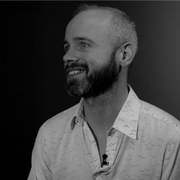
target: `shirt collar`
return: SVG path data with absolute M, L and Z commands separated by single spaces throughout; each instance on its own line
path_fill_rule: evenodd
M 128 85 L 129 89 L 129 93 L 127 98 L 116 119 L 112 127 L 116 129 L 130 137 L 134 139 L 137 139 L 138 121 L 140 112 L 141 104 L 140 100 L 139 99 L 133 90 L 130 85 Z M 75 125 L 77 123 L 83 124 L 84 120 L 83 106 L 83 98 L 82 98 L 79 103 L 75 112 L 73 120 L 74 120 L 73 124 Z
M 79 123 L 83 124 L 84 120 L 84 110 L 83 106 L 84 102 L 83 104 L 84 101 L 82 97 L 79 103 L 75 112 L 74 117 L 77 117 L 75 119 L 75 123 Z
M 137 139 L 138 123 L 139 116 L 141 107 L 141 102 L 131 87 L 130 85 L 129 88 L 129 93 L 127 98 L 116 119 L 113 125 L 113 129 L 114 128 L 120 131 L 130 137 L 134 139 Z

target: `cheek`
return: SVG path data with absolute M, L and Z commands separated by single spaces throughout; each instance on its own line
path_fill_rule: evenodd
M 102 63 L 99 57 L 98 57 L 94 55 L 88 54 L 90 55 L 87 55 L 81 56 L 81 61 L 87 65 L 88 67 L 88 74 L 94 71 L 95 70 L 100 68 Z
M 105 64 L 109 61 L 109 56 L 110 58 L 109 54 L 106 54 L 102 52 L 98 52 L 100 53 L 94 53 L 89 56 L 89 62 L 93 65 L 97 66 L 101 66 Z
M 91 73 L 92 72 L 95 70 L 100 68 L 100 65 L 96 59 L 90 59 L 92 60 L 88 61 L 89 72 Z
M 89 69 L 89 73 L 94 72 L 92 71 L 97 70 L 99 69 L 105 65 L 110 61 L 111 53 L 106 52 L 108 51 L 105 52 L 105 50 L 101 49 L 99 50 L 98 50 L 91 52 L 85 53 L 81 55 L 82 60 L 87 64 Z

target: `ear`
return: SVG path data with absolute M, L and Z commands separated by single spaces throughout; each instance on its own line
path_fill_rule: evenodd
M 131 64 L 132 61 L 135 55 L 135 50 L 134 45 L 128 42 L 128 43 L 123 44 L 116 52 L 116 58 L 119 62 L 122 67 L 129 66 L 127 65 Z

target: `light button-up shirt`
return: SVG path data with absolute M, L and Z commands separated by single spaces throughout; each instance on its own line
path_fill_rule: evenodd
M 87 123 L 82 116 L 83 108 L 83 99 L 75 106 L 55 116 L 43 124 L 40 129 L 37 136 L 32 155 L 32 167 L 29 175 L 28 180 L 90 180 L 94 179 L 99 180 L 180 180 L 180 124 L 178 120 L 164 111 L 154 106 L 139 99 L 130 86 L 130 92 L 112 127 L 107 133 L 107 139 L 106 154 L 108 155 L 107 162 L 110 164 L 101 167 L 100 157 L 95 139 Z

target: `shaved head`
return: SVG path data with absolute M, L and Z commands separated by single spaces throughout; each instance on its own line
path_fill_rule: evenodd
M 123 12 L 118 9 L 110 7 L 101 6 L 95 5 L 89 5 L 85 4 L 78 7 L 73 16 L 75 16 L 82 12 L 86 12 L 88 11 L 95 15 L 99 15 L 98 14 L 100 15 L 96 17 L 98 18 L 96 19 L 103 20 L 103 18 L 107 20 L 110 20 L 110 27 L 109 32 L 110 36 L 113 41 L 115 46 L 119 46 L 125 42 L 130 42 L 134 45 L 135 49 L 135 53 L 137 52 L 138 48 L 138 43 L 137 34 L 135 28 L 135 24 L 134 22 L 130 20 L 129 16 L 128 16 Z

